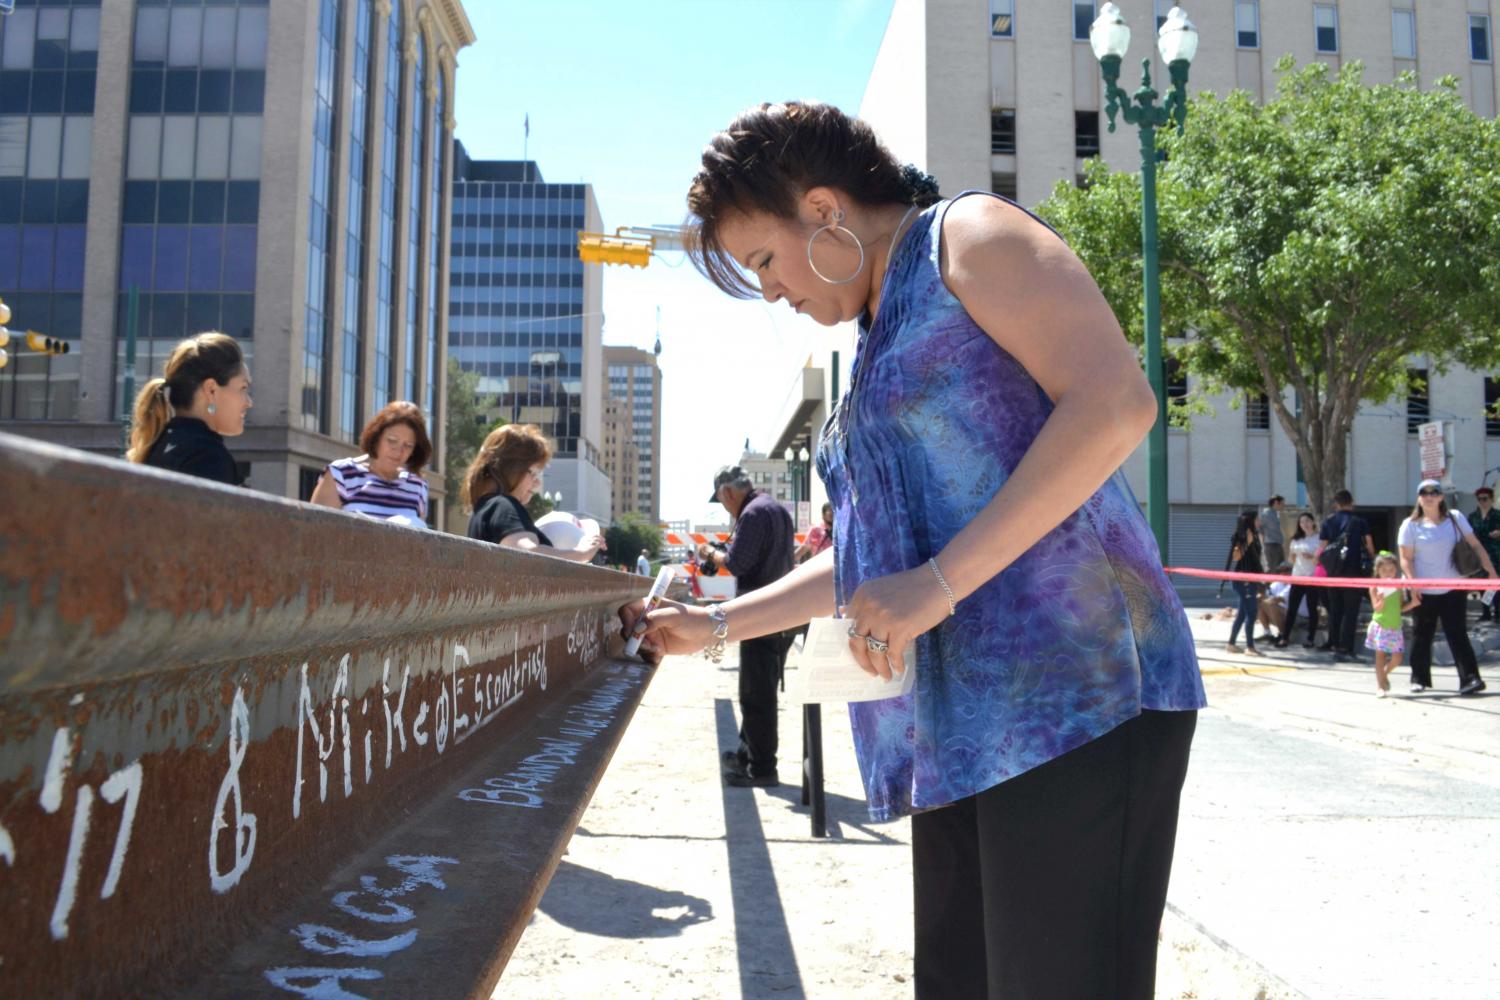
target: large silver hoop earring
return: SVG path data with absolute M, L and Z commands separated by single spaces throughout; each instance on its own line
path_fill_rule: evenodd
M 832 215 L 832 221 L 814 231 L 807 244 L 807 258 L 809 266 L 815 275 L 826 283 L 834 285 L 845 285 L 855 280 L 862 271 L 865 260 L 865 254 L 863 246 L 856 234 L 841 225 L 844 215 L 843 211 L 835 210 Z M 859 260 L 856 269 L 849 277 L 837 280 L 828 277 L 819 270 L 813 260 L 813 243 L 818 235 L 825 231 L 844 232 L 854 241 L 859 255 Z

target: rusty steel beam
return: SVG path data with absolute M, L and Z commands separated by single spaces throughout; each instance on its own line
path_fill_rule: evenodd
M 342 987 L 347 995 L 401 995 L 402 955 L 430 954 L 412 944 L 475 897 L 441 890 L 487 873 L 490 922 L 465 942 L 482 961 L 446 963 L 468 993 L 497 976 L 649 678 L 648 669 L 611 658 L 616 608 L 645 590 L 648 580 L 220 486 L 0 434 L 0 480 L 5 491 L 0 546 L 0 995 L 126 995 L 186 993 L 299 993 L 306 978 L 278 982 L 267 969 L 352 968 Z M 496 860 L 455 831 L 467 826 L 511 839 L 508 883 L 487 866 Z

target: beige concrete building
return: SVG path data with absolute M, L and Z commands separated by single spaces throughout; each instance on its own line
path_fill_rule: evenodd
M 1118 170 L 1139 169 L 1138 133 L 1124 124 L 1111 136 L 1102 123 L 1102 80 L 1086 34 L 1097 8 L 1091 0 L 896 0 L 859 110 L 898 156 L 933 173 L 949 195 L 967 189 L 993 189 L 1035 206 L 1061 181 L 1075 181 L 1087 156 L 1098 154 Z M 1310 0 L 1205 0 L 1185 7 L 1202 36 L 1190 77 L 1191 91 L 1246 89 L 1263 98 L 1275 91 L 1274 63 L 1287 52 L 1301 62 L 1317 59 L 1335 66 L 1361 59 L 1369 82 L 1389 81 L 1410 68 L 1424 86 L 1452 73 L 1471 109 L 1493 117 L 1500 98 L 1494 68 L 1495 0 L 1373 0 L 1315 3 Z M 1222 394 L 1208 398 L 1214 414 L 1195 418 L 1191 429 L 1168 432 L 1172 562 L 1219 569 L 1235 513 L 1280 492 L 1294 505 L 1303 497 L 1294 449 L 1262 401 Z M 1415 427 L 1428 419 L 1452 422 L 1454 484 L 1471 491 L 1500 463 L 1500 422 L 1483 415 L 1500 400 L 1500 374 L 1454 368 L 1431 376 L 1426 395 L 1365 408 L 1355 422 L 1349 457 L 1349 485 L 1381 544 L 1390 545 L 1403 508 L 1409 511 L 1420 468 Z M 791 445 L 817 441 L 832 400 L 840 397 L 856 342 L 852 325 L 808 339 L 806 361 L 794 372 L 768 433 L 772 456 Z M 1138 86 L 1140 58 L 1154 58 L 1153 80 L 1167 79 L 1155 50 L 1155 25 L 1172 7 L 1166 0 L 1118 0 L 1134 34 L 1120 82 L 1130 92 Z M 1124 466 L 1136 494 L 1145 499 L 1145 445 Z M 821 484 L 812 476 L 812 501 L 822 502 Z M 1426 371 L 1427 359 L 1411 358 L 1412 369 Z M 1187 392 L 1185 378 L 1168 391 Z
M 604 389 L 604 468 L 612 483 L 613 516 L 636 511 L 654 523 L 658 520 L 661 494 L 661 471 L 662 377 L 656 354 L 639 348 L 604 345 L 603 352 L 607 378 Z
M 215 327 L 240 338 L 251 360 L 255 401 L 245 435 L 230 443 L 255 489 L 305 499 L 322 465 L 351 453 L 364 421 L 390 399 L 414 399 L 430 416 L 440 469 L 447 316 L 449 210 L 456 55 L 475 38 L 459 0 L 243 0 L 215 3 L 22 2 L 15 14 L 0 20 L 0 70 L 30 73 L 30 103 L 22 109 L 18 77 L 7 73 L 0 113 L 0 202 L 28 205 L 15 220 L 0 206 L 0 293 L 18 307 L 16 320 L 71 340 L 73 353 L 62 359 L 22 358 L 0 375 L 0 427 L 104 453 L 120 451 L 129 291 L 137 292 L 135 385 L 157 373 L 178 338 Z M 6 273 L 11 227 L 28 265 L 24 274 Z

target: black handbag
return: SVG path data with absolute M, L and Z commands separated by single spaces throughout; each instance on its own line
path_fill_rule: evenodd
M 1474 577 L 1483 574 L 1483 567 L 1478 554 L 1466 540 L 1463 532 L 1457 523 L 1452 522 L 1452 518 L 1459 515 L 1450 512 L 1450 525 L 1458 536 L 1452 554 L 1452 561 L 1459 577 Z

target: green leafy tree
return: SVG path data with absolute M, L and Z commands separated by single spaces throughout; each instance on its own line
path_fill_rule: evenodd
M 486 414 L 497 406 L 496 398 L 491 395 L 481 395 L 478 391 L 479 375 L 462 369 L 455 357 L 449 356 L 447 370 L 446 446 L 445 483 L 449 504 L 456 508 L 462 504 L 463 484 L 468 467 L 490 431 L 504 424 L 504 420 L 491 420 Z
M 1205 93 L 1193 99 L 1185 135 L 1162 137 L 1167 158 L 1158 175 L 1164 337 L 1186 337 L 1174 353 L 1207 390 L 1264 393 L 1299 456 L 1312 505 L 1321 512 L 1346 482 L 1348 435 L 1361 404 L 1387 401 L 1406 392 L 1409 358 L 1423 356 L 1430 373 L 1458 364 L 1488 368 L 1500 359 L 1500 126 L 1467 110 L 1451 77 L 1422 92 L 1409 74 L 1391 85 L 1364 86 L 1357 61 L 1334 75 L 1320 62 L 1297 69 L 1289 57 L 1277 64 L 1282 76 L 1274 98 L 1262 105 L 1239 90 L 1222 99 Z M 1140 177 L 1093 164 L 1084 190 L 1061 184 L 1039 210 L 1080 253 L 1131 338 L 1141 339 Z
M 650 521 L 636 511 L 621 515 L 605 532 L 608 562 L 613 565 L 624 565 L 633 569 L 637 558 L 643 548 L 648 550 L 650 560 L 655 561 L 660 553 L 663 541 L 662 532 L 658 524 Z

